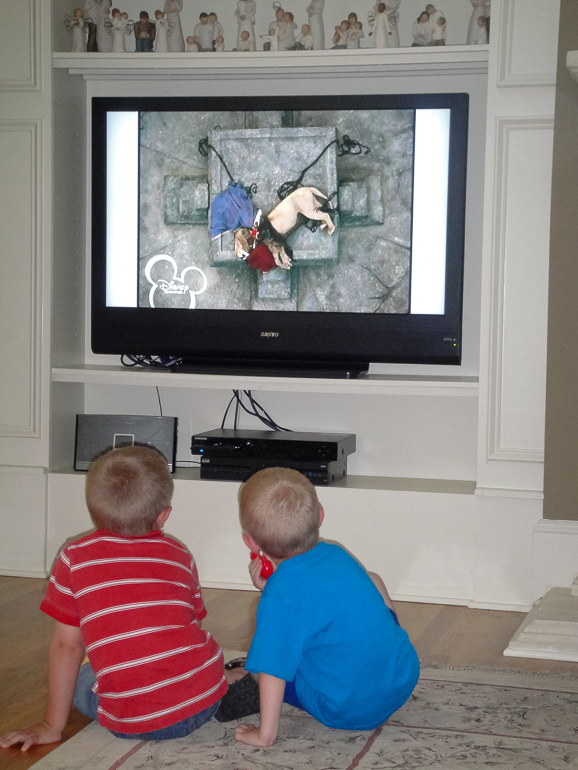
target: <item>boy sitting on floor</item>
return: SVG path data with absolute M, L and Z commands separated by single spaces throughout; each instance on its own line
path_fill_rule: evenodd
M 276 741 L 282 703 L 286 702 L 304 710 L 329 727 L 348 729 L 371 729 L 381 724 L 409 698 L 418 679 L 419 665 L 416 653 L 405 631 L 400 628 L 388 593 L 380 577 L 367 571 L 340 546 L 319 542 L 319 528 L 325 515 L 312 484 L 298 471 L 281 468 L 269 468 L 256 473 L 242 486 L 239 496 L 240 521 L 245 544 L 255 553 L 261 553 L 273 563 L 274 573 L 267 579 L 260 577 L 261 559 L 252 560 L 249 567 L 253 584 L 263 592 L 257 612 L 257 627 L 245 665 L 246 674 L 230 687 L 215 718 L 224 721 L 260 711 L 260 725 L 239 724 L 235 732 L 235 739 L 256 746 L 268 746 Z M 252 711 L 246 706 L 253 692 Z
M 163 534 L 162 529 L 170 513 L 173 483 L 165 458 L 152 448 L 137 446 L 110 451 L 91 465 L 86 480 L 86 503 L 97 531 L 65 546 L 57 559 L 41 609 L 55 619 L 49 662 L 49 690 L 46 720 L 0 737 L 0 746 L 6 748 L 20 742 L 24 751 L 33 745 L 60 741 L 73 700 L 78 709 L 122 739 L 157 740 L 186 736 L 212 718 L 227 687 L 221 650 L 210 634 L 201 629 L 201 619 L 206 615 L 194 560 L 186 547 Z M 85 648 L 89 661 L 81 669 Z

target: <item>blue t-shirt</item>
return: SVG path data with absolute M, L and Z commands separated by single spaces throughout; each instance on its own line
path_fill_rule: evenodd
M 246 669 L 253 672 L 263 672 L 287 681 L 295 680 L 297 695 L 307 711 L 327 726 L 348 729 L 370 729 L 381 724 L 408 699 L 420 675 L 417 655 L 405 631 L 399 627 L 368 574 L 345 550 L 336 545 L 320 543 L 311 550 L 282 562 L 266 583 L 258 608 L 256 630 L 247 659 Z

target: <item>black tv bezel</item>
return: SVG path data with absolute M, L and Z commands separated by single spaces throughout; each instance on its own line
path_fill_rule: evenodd
M 92 97 L 92 203 L 91 336 L 92 352 L 98 354 L 156 356 L 181 359 L 190 367 L 231 370 L 255 367 L 265 374 L 271 369 L 289 373 L 296 368 L 306 374 L 309 370 L 365 368 L 371 363 L 459 365 L 461 361 L 463 278 L 469 97 L 467 93 L 375 94 L 370 95 L 195 97 Z M 106 116 L 109 111 L 219 111 L 377 109 L 413 109 L 418 108 L 450 108 L 450 139 L 445 299 L 444 315 L 378 314 L 353 313 L 123 308 L 106 306 Z

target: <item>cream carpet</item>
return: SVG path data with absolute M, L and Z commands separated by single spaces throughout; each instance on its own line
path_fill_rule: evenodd
M 354 770 L 414 770 L 428 768 L 439 770 L 469 770 L 473 768 L 503 767 L 509 770 L 578 770 L 578 678 L 517 672 L 510 669 L 424 669 L 411 699 L 385 724 L 372 731 L 343 731 L 326 728 L 311 717 L 292 707 L 284 706 L 278 740 L 272 747 L 259 750 L 234 741 L 235 722 L 222 724 L 213 720 L 187 738 L 161 742 L 141 742 L 116 739 L 95 722 L 33 766 L 35 770 L 185 770 Z M 242 721 L 257 723 L 257 716 Z

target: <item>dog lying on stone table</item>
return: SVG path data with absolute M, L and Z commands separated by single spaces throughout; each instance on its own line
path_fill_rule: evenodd
M 257 243 L 264 243 L 271 253 L 276 265 L 283 269 L 290 269 L 292 253 L 286 243 L 286 237 L 298 224 L 298 215 L 301 214 L 308 219 L 322 222 L 321 229 L 328 227 L 328 234 L 333 234 L 335 226 L 331 217 L 322 207 L 329 205 L 327 197 L 314 187 L 304 187 L 296 190 L 279 203 L 270 213 L 268 217 L 260 217 L 252 229 L 244 227 L 237 229 L 234 236 L 236 258 L 245 260 Z M 328 202 L 320 205 L 318 199 Z

